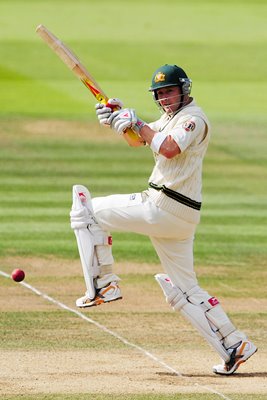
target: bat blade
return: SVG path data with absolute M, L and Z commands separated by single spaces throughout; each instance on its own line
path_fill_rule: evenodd
M 43 40 L 58 56 L 66 65 L 82 82 L 91 92 L 99 102 L 103 103 L 107 103 L 108 97 L 101 88 L 86 68 L 82 64 L 76 55 L 61 41 L 51 32 L 43 25 L 39 25 L 36 29 L 37 33 Z
M 80 80 L 90 91 L 94 96 L 99 103 L 107 104 L 109 98 L 102 89 L 89 72 L 74 53 L 70 49 L 42 24 L 41 24 L 36 27 L 36 32 L 43 40 L 58 56 L 66 65 Z M 140 136 L 130 129 L 127 129 L 123 136 L 130 146 L 137 147 L 146 144 Z

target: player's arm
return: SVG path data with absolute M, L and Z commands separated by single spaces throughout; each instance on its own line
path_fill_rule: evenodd
M 179 154 L 180 154 L 181 150 L 179 146 L 172 136 L 162 132 L 157 132 L 153 130 L 146 124 L 140 129 L 139 134 L 144 140 L 151 148 L 154 152 L 162 155 L 169 159 L 174 157 Z
M 170 131 L 166 133 L 153 131 L 149 126 L 145 125 L 142 129 L 139 134 L 150 146 L 153 151 L 166 157 L 167 158 L 172 158 L 184 151 L 193 141 L 197 139 L 200 144 L 204 139 L 207 133 L 207 127 L 203 119 L 199 117 L 190 115 L 183 120 L 184 121 Z

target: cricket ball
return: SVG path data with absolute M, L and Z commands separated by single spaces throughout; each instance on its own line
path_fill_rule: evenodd
M 11 275 L 13 280 L 17 282 L 21 282 L 25 278 L 25 274 L 23 270 L 19 269 L 15 269 L 15 271 L 14 269 Z

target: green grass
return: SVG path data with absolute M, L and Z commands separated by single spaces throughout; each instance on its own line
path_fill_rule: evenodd
M 45 116 L 66 116 L 70 118 L 94 118 L 94 99 L 78 81 L 67 68 L 36 34 L 35 27 L 42 22 L 74 50 L 110 96 L 120 97 L 129 105 L 137 108 L 140 115 L 147 118 L 155 118 L 157 111 L 147 91 L 153 71 L 160 65 L 167 63 L 175 63 L 182 65 L 193 80 L 194 94 L 202 105 L 216 118 L 239 119 L 250 118 L 250 113 L 261 119 L 265 113 L 266 95 L 266 31 L 265 27 L 266 1 L 226 1 L 168 1 L 168 8 L 159 0 L 134 1 L 126 3 L 122 1 L 103 1 L 100 8 L 98 0 L 90 1 L 79 0 L 75 2 L 59 0 L 17 1 L 2 0 L 0 4 L 0 17 L 3 22 L 0 26 L 0 53 L 1 89 L 3 100 L 0 109 L 0 115 Z M 20 16 L 20 23 L 10 16 L 15 14 Z
M 93 196 L 100 196 L 115 193 L 129 193 L 146 189 L 148 179 L 153 162 L 150 150 L 146 148 L 138 149 L 129 148 L 124 141 L 106 145 L 84 138 L 75 139 L 64 138 L 64 127 L 68 127 L 68 122 L 61 128 L 60 139 L 56 136 L 45 137 L 30 135 L 26 131 L 27 122 L 20 119 L 14 121 L 2 120 L 2 131 L 5 137 L 0 148 L 1 217 L 0 236 L 0 255 L 12 254 L 45 256 L 51 254 L 60 257 L 77 258 L 76 244 L 73 233 L 69 225 L 69 214 L 72 198 L 72 184 L 82 183 L 89 187 Z M 251 264 L 260 269 L 266 262 L 267 207 L 266 202 L 266 157 L 267 143 L 264 128 L 260 123 L 222 123 L 214 123 L 212 140 L 204 163 L 202 220 L 197 230 L 195 245 L 196 265 L 223 265 L 228 266 L 241 265 L 246 266 L 249 271 Z M 114 254 L 117 260 L 128 260 L 148 262 L 157 262 L 157 258 L 148 238 L 128 233 L 114 233 Z M 84 130 L 88 125 L 83 122 Z
M 63 349 L 67 351 L 74 350 L 81 351 L 87 349 L 102 352 L 125 350 L 125 344 L 107 334 L 91 324 L 86 324 L 80 319 L 66 311 L 52 309 L 45 312 L 37 311 L 1 312 L 0 330 L 1 336 L 1 348 L 5 350 L 11 350 L 15 348 L 22 351 L 38 350 L 59 351 Z M 131 317 L 129 319 L 129 311 L 125 312 L 107 312 L 103 311 L 100 313 L 95 310 L 90 310 L 88 317 L 101 324 L 105 323 L 107 327 L 131 342 L 155 353 L 162 351 L 168 352 L 173 345 L 178 352 L 188 345 L 193 350 L 201 348 L 205 351 L 206 344 L 204 340 L 200 341 L 193 329 L 181 316 L 173 312 L 155 312 L 149 311 L 145 312 L 135 311 L 130 312 Z M 255 342 L 260 343 L 267 340 L 266 327 L 267 322 L 263 312 L 229 313 L 230 317 L 241 330 L 245 329 L 249 336 L 253 335 Z M 179 332 L 184 333 L 181 342 L 177 336 Z M 124 285 L 130 284 L 124 280 Z M 89 340 L 82 340 L 85 336 Z M 164 342 L 160 339 L 165 336 Z M 144 337 L 141 332 L 146 332 Z

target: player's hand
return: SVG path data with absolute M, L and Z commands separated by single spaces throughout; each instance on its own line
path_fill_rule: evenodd
M 123 106 L 123 104 L 121 100 L 116 98 L 112 98 L 110 99 L 109 99 L 106 105 L 101 103 L 97 103 L 95 107 L 96 111 L 96 114 L 100 124 L 106 126 L 110 126 L 109 119 L 111 115 L 114 110 L 120 110 Z
M 113 130 L 114 130 L 119 134 L 123 134 L 126 129 L 128 128 L 132 128 L 137 122 L 137 117 L 134 109 L 133 109 L 128 108 L 113 112 L 110 116 L 108 122 Z
M 101 125 L 109 126 L 109 125 L 108 121 L 112 113 L 113 112 L 111 108 L 101 103 L 97 103 L 95 107 L 98 120 Z
M 139 134 L 141 129 L 145 124 L 145 122 L 138 118 L 134 109 L 126 108 L 128 109 L 123 109 L 115 112 L 111 114 L 111 115 L 108 122 L 110 124 L 111 128 L 115 130 L 117 133 L 122 134 L 127 130 L 125 129 L 130 129 Z

